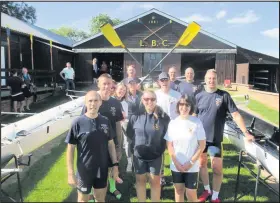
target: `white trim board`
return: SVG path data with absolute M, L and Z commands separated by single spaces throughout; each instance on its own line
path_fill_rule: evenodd
M 231 53 L 236 54 L 238 50 L 234 49 L 176 49 L 171 53 Z M 75 53 L 127 53 L 127 51 L 125 49 L 121 48 L 90 48 L 88 49 L 73 49 Z M 168 53 L 171 49 L 150 48 L 130 48 L 129 51 L 133 53 Z

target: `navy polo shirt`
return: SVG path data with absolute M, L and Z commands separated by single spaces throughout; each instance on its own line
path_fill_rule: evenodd
M 119 100 L 116 99 L 112 97 L 110 97 L 109 100 L 105 101 L 106 100 L 102 100 L 102 104 L 99 109 L 99 113 L 104 116 L 108 118 L 110 122 L 113 132 L 114 130 L 114 135 L 116 135 L 116 123 L 124 119 L 123 117 L 122 110 L 122 106 Z M 84 104 L 81 115 L 85 114 L 87 110 L 85 105 Z M 116 136 L 114 137 L 114 141 L 116 145 L 118 144 Z
M 170 119 L 167 114 L 162 112 L 163 113 L 159 113 L 159 117 L 160 118 L 156 119 L 153 114 L 144 113 L 141 115 L 132 115 L 129 120 L 127 128 L 127 132 L 126 134 L 132 141 L 131 147 L 134 155 L 138 158 L 142 160 L 149 161 L 153 160 L 159 157 L 164 153 L 166 146 L 166 142 L 164 138 L 167 131 Z
M 113 139 L 114 133 L 110 124 L 109 120 L 105 117 L 99 114 L 97 118 L 93 119 L 90 118 L 85 115 L 80 116 L 73 121 L 70 129 L 66 137 L 65 142 L 69 144 L 77 145 L 77 167 L 79 175 L 81 176 L 83 180 L 88 180 L 92 177 L 97 177 L 98 170 L 100 170 L 100 178 L 107 178 L 108 162 L 109 159 L 108 154 L 108 142 Z
M 234 102 L 228 92 L 219 89 L 213 93 L 209 93 L 205 91 L 200 92 L 196 96 L 196 102 L 197 107 L 195 112 L 198 116 L 202 122 L 205 130 L 206 136 L 206 141 L 213 143 L 221 143 L 223 140 L 223 134 L 225 122 L 226 117 L 228 112 L 231 113 L 238 111 L 238 110 Z

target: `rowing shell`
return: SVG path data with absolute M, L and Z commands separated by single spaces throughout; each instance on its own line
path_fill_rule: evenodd
M 20 152 L 18 147 L 16 141 L 20 140 L 22 148 L 25 154 L 31 152 L 60 135 L 66 132 L 70 127 L 72 122 L 76 117 L 80 115 L 82 108 L 84 104 L 84 97 L 78 97 L 77 99 L 70 101 L 66 103 L 47 110 L 16 122 L 5 126 L 1 128 L 1 156 L 4 156 L 8 154 L 13 154 L 17 155 L 21 153 Z
M 227 137 L 232 144 L 245 151 L 252 156 L 275 178 L 278 183 L 279 181 L 279 128 L 268 123 L 247 113 L 240 110 L 240 111 L 245 121 L 247 127 L 251 121 L 251 126 L 247 128 L 251 134 L 255 136 L 255 142 L 248 142 L 241 131 L 235 123 L 231 118 L 227 118 L 225 125 L 224 132 L 225 137 Z

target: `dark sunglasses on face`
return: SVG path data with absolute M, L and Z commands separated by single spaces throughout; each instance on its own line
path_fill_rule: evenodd
M 148 102 L 149 100 L 153 102 L 156 101 L 156 98 L 143 98 L 144 101 Z
M 169 80 L 166 78 L 164 79 L 160 79 L 161 82 L 164 82 Z
M 186 103 L 179 103 L 179 106 L 184 106 L 189 107 L 190 105 Z

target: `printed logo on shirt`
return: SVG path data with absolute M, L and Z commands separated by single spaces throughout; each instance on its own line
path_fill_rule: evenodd
M 197 86 L 194 86 L 193 88 L 193 92 L 196 92 L 197 90 Z
M 222 98 L 216 98 L 216 106 L 220 106 L 220 105 L 222 102 Z
M 116 114 L 116 108 L 115 107 L 111 107 L 110 112 L 111 110 L 112 115 L 115 116 Z
M 106 135 L 108 132 L 109 127 L 108 129 L 108 125 L 104 124 L 101 124 L 101 128 L 104 132 Z
M 157 130 L 159 130 L 159 124 L 157 123 L 154 124 L 154 129 Z

